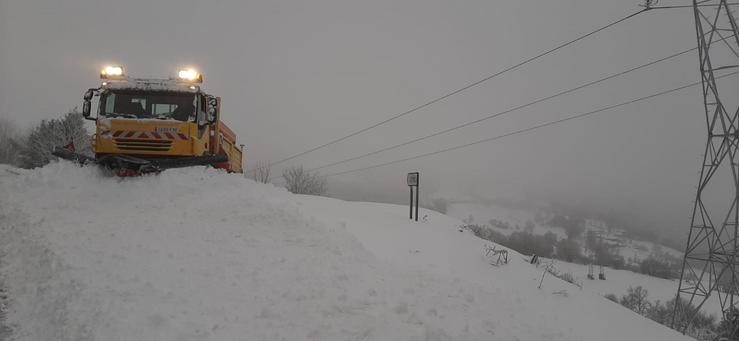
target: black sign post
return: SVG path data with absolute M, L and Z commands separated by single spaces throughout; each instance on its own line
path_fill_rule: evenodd
M 407 183 L 409 187 L 410 191 L 410 219 L 413 219 L 413 209 L 414 207 L 413 202 L 414 186 L 415 188 L 415 221 L 418 221 L 418 216 L 419 194 L 419 188 L 420 176 L 419 172 L 411 172 L 413 173 L 408 173 L 407 178 Z

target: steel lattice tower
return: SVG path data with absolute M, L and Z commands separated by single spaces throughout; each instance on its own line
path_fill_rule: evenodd
M 693 7 L 701 75 L 705 114 L 708 135 L 695 200 L 672 321 L 672 326 L 685 334 L 694 324 L 697 312 L 701 310 L 709 299 L 719 301 L 723 314 L 723 328 L 720 336 L 735 340 L 739 335 L 739 292 L 739 262 L 737 258 L 739 218 L 739 127 L 738 115 L 737 94 L 732 91 L 720 94 L 716 79 L 739 68 L 739 31 L 731 10 L 732 5 L 725 0 L 693 0 Z

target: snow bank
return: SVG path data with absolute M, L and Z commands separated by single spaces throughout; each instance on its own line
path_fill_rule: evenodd
M 485 242 L 457 229 L 461 223 L 454 218 L 423 210 L 427 222 L 410 223 L 405 206 L 345 202 L 332 199 L 292 195 L 279 188 L 255 183 L 240 176 L 203 168 L 169 170 L 158 176 L 123 179 L 105 177 L 93 168 L 80 168 L 68 163 L 55 163 L 46 167 L 0 178 L 0 272 L 7 281 L 11 301 L 8 319 L 18 340 L 491 340 L 685 340 L 689 339 L 589 292 L 547 276 L 542 289 L 537 289 L 541 272 L 512 253 L 509 265 L 494 268 L 481 258 L 480 250 Z

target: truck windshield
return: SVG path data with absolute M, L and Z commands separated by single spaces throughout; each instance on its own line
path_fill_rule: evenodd
M 101 103 L 101 115 L 108 117 L 138 118 L 169 119 L 181 121 L 195 121 L 196 95 L 188 93 L 165 93 L 112 91 L 102 96 Z

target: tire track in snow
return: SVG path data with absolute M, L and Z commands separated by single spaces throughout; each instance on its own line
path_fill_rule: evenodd
M 12 334 L 12 330 L 7 323 L 7 317 L 9 304 L 9 300 L 7 288 L 5 282 L 5 274 L 1 271 L 3 267 L 4 261 L 3 257 L 5 253 L 0 249 L 0 341 L 10 341 Z M 0 219 L 5 217 L 0 215 Z
M 0 341 L 9 341 L 12 335 L 12 330 L 7 324 L 8 301 L 7 290 L 2 279 L 4 275 L 0 274 Z M 2 254 L 0 254 L 0 265 L 2 262 Z
M 11 334 L 11 330 L 7 323 L 7 319 L 9 300 L 5 277 L 5 273 L 3 272 L 4 258 L 5 251 L 0 247 L 0 341 L 10 340 Z M 6 165 L 0 165 L 0 185 L 4 185 L 5 178 L 15 175 Z M 6 215 L 0 210 L 0 234 L 1 236 L 5 225 Z M 0 246 L 2 246 L 1 242 Z
M 9 299 L 6 280 L 6 275 L 3 271 L 5 251 L 0 248 L 0 341 L 7 341 L 11 340 L 12 330 L 8 324 L 7 321 L 9 306 Z M 11 170 L 5 165 L 0 165 L 0 169 L 6 170 L 0 176 L 0 180 L 5 180 L 4 178 L 18 175 L 18 173 Z M 4 227 L 5 229 L 5 224 L 4 220 L 8 217 L 2 212 L 0 212 L 0 233 Z M 1 185 L 4 181 L 0 181 Z
M 59 276 L 65 267 L 53 253 L 41 244 L 31 232 L 38 224 L 30 221 L 28 215 L 11 203 L 0 198 L 0 341 L 23 340 L 44 340 L 75 341 L 90 340 L 88 321 L 78 319 L 77 312 L 69 310 L 68 303 L 79 298 L 79 289 L 77 285 Z M 10 296 L 18 292 L 33 292 L 35 301 L 29 302 L 28 297 Z M 25 327 L 18 325 L 18 321 L 29 322 Z

